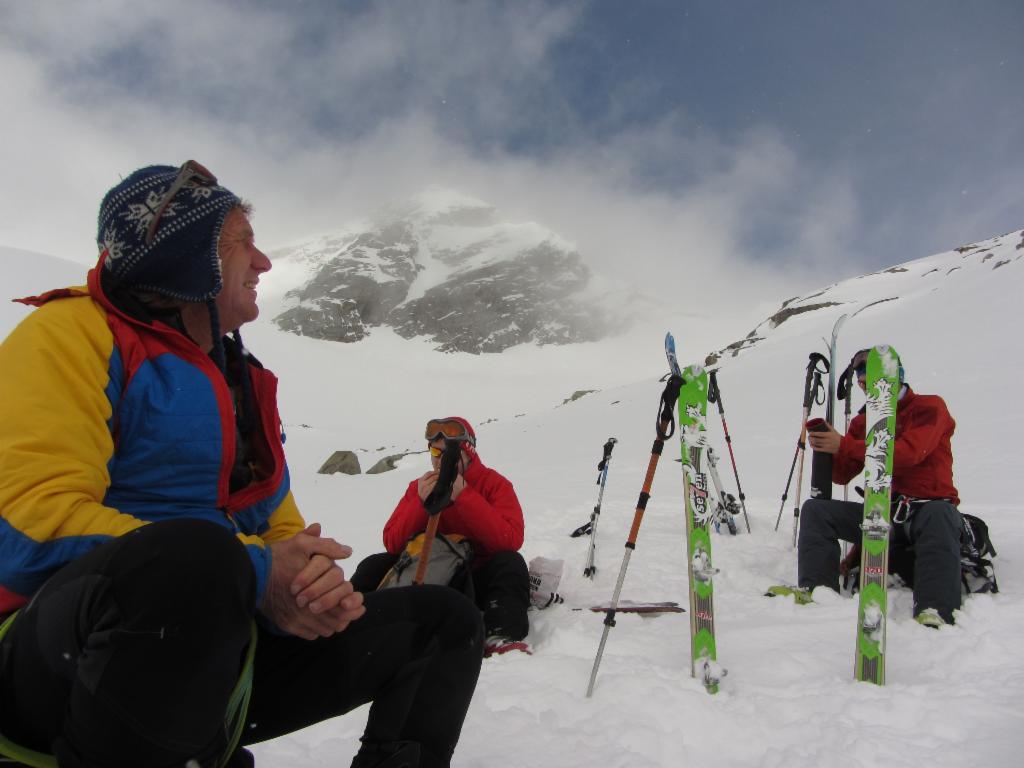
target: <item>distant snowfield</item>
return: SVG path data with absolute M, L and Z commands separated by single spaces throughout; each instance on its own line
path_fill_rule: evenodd
M 481 458 L 513 480 L 527 515 L 526 557 L 564 558 L 563 604 L 530 615 L 532 654 L 487 659 L 453 765 L 468 768 L 560 766 L 740 766 L 789 768 L 831 766 L 1018 766 L 1024 743 L 1024 599 L 1024 507 L 1018 486 L 1024 416 L 1021 410 L 1024 244 L 1019 231 L 963 253 L 950 252 L 903 264 L 906 271 L 884 272 L 840 283 L 792 304 L 842 303 L 791 317 L 774 329 L 756 328 L 763 341 L 720 364 L 719 380 L 753 533 L 713 537 L 719 660 L 729 672 L 718 695 L 710 697 L 690 675 L 687 613 L 647 619 L 620 614 L 611 632 L 592 699 L 584 696 L 602 628 L 602 615 L 573 609 L 610 599 L 650 453 L 663 372 L 662 336 L 672 330 L 685 364 L 746 334 L 777 309 L 785 296 L 762 307 L 731 307 L 729 320 L 706 313 L 650 318 L 650 325 L 598 344 L 510 350 L 498 356 L 440 355 L 427 344 L 378 331 L 360 344 L 342 345 L 291 336 L 274 329 L 267 314 L 242 332 L 254 353 L 281 377 L 281 408 L 295 493 L 307 519 L 323 521 L 326 533 L 355 547 L 354 561 L 380 549 L 381 528 L 408 483 L 428 468 L 424 454 L 408 455 L 392 473 L 326 477 L 315 472 L 334 449 L 357 449 L 364 470 L 383 455 L 422 449 L 422 426 L 431 416 L 464 415 L 477 425 Z M 852 315 L 839 338 L 842 365 L 859 348 L 880 342 L 896 346 L 915 390 L 942 395 L 957 422 L 953 456 L 963 509 L 987 520 L 999 554 L 996 563 L 1001 593 L 968 597 L 956 625 L 933 632 L 912 622 L 910 592 L 891 590 L 886 686 L 853 682 L 855 601 L 820 589 L 809 607 L 761 596 L 769 584 L 795 581 L 796 559 L 791 544 L 795 477 L 778 532 L 773 531 L 798 434 L 804 366 L 842 312 Z M 661 460 L 622 592 L 623 599 L 686 601 L 682 478 L 674 440 Z M 363 710 L 254 748 L 259 766 L 337 766 L 349 762 L 366 717 Z M 74 280 L 82 267 L 0 248 L 5 293 L 33 293 Z M 597 497 L 597 463 L 606 438 L 617 437 L 599 524 L 596 579 L 582 577 L 588 542 L 567 535 L 587 520 Z M 727 490 L 736 491 L 717 410 L 709 409 L 709 431 Z M 0 317 L 2 335 L 28 310 L 6 307 Z M 563 405 L 562 401 L 583 388 L 600 390 Z

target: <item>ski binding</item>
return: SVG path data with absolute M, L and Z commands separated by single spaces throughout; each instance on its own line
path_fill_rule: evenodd
M 711 566 L 710 559 L 706 551 L 700 548 L 695 548 L 694 554 L 692 560 L 692 571 L 695 579 L 703 583 L 707 583 L 711 582 L 712 578 L 719 573 L 719 569 L 715 568 Z

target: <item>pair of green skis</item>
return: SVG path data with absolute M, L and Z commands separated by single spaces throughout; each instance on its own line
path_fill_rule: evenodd
M 898 398 L 901 385 L 899 356 L 891 346 L 878 346 L 869 351 L 866 372 L 866 408 L 864 475 L 864 515 L 862 529 L 860 584 L 855 657 L 855 678 L 884 685 L 885 669 L 889 537 L 891 526 L 891 493 Z M 691 675 L 701 678 L 708 691 L 714 693 L 724 672 L 718 664 L 714 630 L 713 577 L 718 571 L 712 566 L 710 527 L 712 515 L 708 497 L 707 475 L 701 466 L 706 445 L 707 372 L 699 366 L 691 366 L 682 373 L 676 360 L 674 338 L 668 333 L 665 343 L 666 352 L 673 374 L 685 378 L 677 399 L 685 480 L 691 635 Z
M 677 386 L 678 420 L 684 476 L 690 611 L 691 675 L 700 679 L 709 693 L 717 693 L 725 670 L 718 664 L 714 625 L 713 578 L 718 571 L 712 565 L 710 528 L 714 517 L 703 460 L 707 441 L 706 413 L 708 396 L 708 374 L 700 365 L 692 365 L 683 371 L 677 361 L 674 338 L 668 333 L 664 342 L 671 378 L 663 396 L 658 432 L 617 584 L 586 694 L 591 695 L 610 626 L 614 626 L 615 609 L 646 502 L 661 446 L 671 432 L 669 427 L 673 382 Z M 855 678 L 880 684 L 884 683 L 884 673 L 891 488 L 900 361 L 893 347 L 873 347 L 868 356 L 866 380 L 866 422 L 864 474 L 865 497 L 863 522 L 860 601 L 858 609 Z

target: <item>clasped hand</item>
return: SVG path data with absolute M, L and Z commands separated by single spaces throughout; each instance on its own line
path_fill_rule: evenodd
M 307 640 L 330 636 L 345 629 L 349 623 L 361 617 L 365 612 L 362 593 L 355 590 L 335 561 L 350 557 L 353 549 L 330 538 L 321 537 L 321 524 L 313 523 L 291 539 L 273 543 L 270 547 L 272 559 L 271 571 L 260 608 L 280 629 Z
M 417 492 L 421 501 L 425 501 L 436 486 L 439 476 L 439 472 L 435 471 L 430 471 L 421 476 L 417 482 Z M 461 473 L 456 476 L 452 486 L 451 498 L 454 502 L 465 487 L 465 481 Z

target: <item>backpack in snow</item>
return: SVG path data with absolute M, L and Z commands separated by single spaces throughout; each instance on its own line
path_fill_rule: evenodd
M 964 525 L 961 535 L 961 576 L 963 585 L 968 593 L 998 593 L 998 587 L 992 562 L 989 558 L 997 555 L 990 538 L 987 523 L 973 515 L 962 513 Z
M 473 556 L 473 548 L 471 542 L 462 535 L 436 533 L 422 583 L 450 586 L 473 598 L 473 585 L 470 577 L 470 566 Z M 425 532 L 420 532 L 409 540 L 395 563 L 382 580 L 378 589 L 412 585 L 421 557 L 425 536 Z
M 961 584 L 965 593 L 998 593 L 998 586 L 992 560 L 997 554 L 991 541 L 987 524 L 979 518 L 971 514 L 961 513 L 963 524 L 961 531 Z M 900 560 L 897 552 L 890 552 L 890 575 L 900 575 L 904 581 L 910 581 L 913 571 L 912 560 Z M 855 594 L 859 587 L 859 566 L 853 566 L 843 580 L 843 589 Z M 859 551 L 859 543 L 854 548 Z

